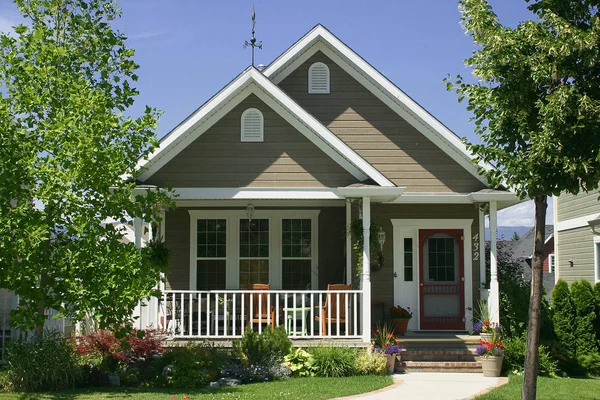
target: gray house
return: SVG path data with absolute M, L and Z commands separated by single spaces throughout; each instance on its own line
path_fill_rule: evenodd
M 320 24 L 315 27 L 263 70 L 249 67 L 169 133 L 148 160 L 140 160 L 139 166 L 146 168 L 139 178 L 141 187 L 172 187 L 177 194 L 177 210 L 166 210 L 158 234 L 174 253 L 156 323 L 180 337 L 239 337 L 247 325 L 284 324 L 292 336 L 370 340 L 371 309 L 386 312 L 394 304 L 412 308 L 414 315 L 408 330 L 470 330 L 472 306 L 480 299 L 481 282 L 485 279 L 483 257 L 483 214 L 489 211 L 493 228 L 496 224 L 496 211 L 519 202 L 512 192 L 493 189 L 479 171 L 459 138 Z M 376 235 L 381 253 L 375 261 L 370 246 L 356 247 L 347 230 L 356 219 L 367 244 L 369 236 Z M 363 267 L 357 270 L 357 254 L 363 256 Z M 492 274 L 492 296 L 498 297 Z

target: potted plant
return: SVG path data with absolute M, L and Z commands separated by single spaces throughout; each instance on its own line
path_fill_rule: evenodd
M 479 309 L 480 315 L 478 320 L 476 320 L 473 326 L 473 331 L 479 333 L 482 341 L 487 342 L 491 342 L 493 334 L 497 331 L 501 331 L 502 327 L 498 324 L 494 322 L 491 322 L 490 314 L 489 310 L 485 301 L 481 301 L 479 304 Z
M 485 377 L 499 377 L 501 369 L 505 351 L 501 341 L 501 330 L 497 329 L 492 332 L 490 341 L 481 340 L 479 345 L 476 347 L 475 354 L 480 357 L 480 361 L 482 366 L 482 372 Z
M 393 374 L 395 370 L 396 359 L 397 359 L 401 352 L 401 348 L 397 339 L 393 334 L 391 326 L 385 323 L 382 327 L 378 325 L 377 329 L 373 335 L 373 343 L 372 351 L 381 354 L 387 359 L 387 374 Z
M 405 308 L 399 305 L 391 307 L 390 316 L 392 321 L 392 325 L 394 334 L 403 336 L 405 334 L 409 320 L 412 318 L 413 314 L 409 307 Z

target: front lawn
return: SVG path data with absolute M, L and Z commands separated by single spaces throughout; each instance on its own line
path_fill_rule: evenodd
M 537 384 L 537 399 L 546 400 L 561 400 L 570 399 L 585 400 L 600 399 L 600 379 L 568 378 L 558 378 L 538 377 Z M 478 400 L 511 400 L 520 398 L 521 391 L 523 380 L 523 376 L 514 375 L 509 376 L 509 383 L 493 390 L 486 394 L 475 398 Z
M 327 399 L 364 393 L 386 387 L 392 384 L 392 378 L 388 376 L 354 376 L 343 378 L 293 378 L 288 380 L 244 385 L 223 388 L 216 390 L 184 390 L 162 389 L 115 388 L 85 389 L 74 391 L 38 394 L 6 393 L 0 394 L 0 399 L 17 399 L 21 400 L 36 399 L 69 400 L 116 399 L 140 400 L 161 399 L 167 400 L 204 399 L 315 399 Z

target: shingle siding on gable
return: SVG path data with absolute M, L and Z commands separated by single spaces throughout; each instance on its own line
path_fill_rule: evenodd
M 476 191 L 485 188 L 483 184 L 384 104 L 358 82 L 321 52 L 317 52 L 279 84 L 283 90 L 389 179 L 397 185 L 407 187 L 407 192 L 455 192 L 460 193 Z M 308 67 L 318 61 L 326 63 L 330 69 L 331 94 L 318 96 L 307 94 Z
M 564 193 L 557 197 L 557 221 L 563 221 L 588 215 L 596 213 L 600 213 L 600 202 L 598 199 L 599 194 L 596 190 L 589 193 L 582 193 L 575 195 Z
M 229 113 L 148 179 L 145 183 L 159 186 L 184 187 L 335 187 L 344 186 L 358 182 L 354 177 L 317 147 L 313 143 L 254 95 L 250 95 Z M 240 142 L 240 122 L 241 114 L 250 107 L 258 108 L 264 115 L 264 142 Z

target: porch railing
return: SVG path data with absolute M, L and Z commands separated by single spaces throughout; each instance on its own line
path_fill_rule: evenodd
M 168 332 L 175 338 L 214 338 L 218 339 L 239 338 L 248 327 L 261 333 L 268 325 L 277 326 L 283 325 L 291 338 L 343 338 L 354 339 L 362 337 L 362 329 L 360 325 L 359 312 L 362 302 L 362 290 L 300 290 L 296 291 L 282 290 L 230 290 L 210 291 L 168 290 L 163 292 L 161 299 L 153 299 L 144 306 L 139 307 L 135 315 L 139 316 L 138 328 L 152 326 Z

